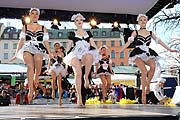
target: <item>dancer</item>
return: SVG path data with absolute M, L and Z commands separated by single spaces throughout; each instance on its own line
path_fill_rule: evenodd
M 72 66 L 74 72 L 75 78 L 75 82 L 77 94 L 77 103 L 79 106 L 83 106 L 82 99 L 81 91 L 81 87 L 82 81 L 81 83 L 82 72 L 81 67 L 84 66 L 85 66 L 85 75 L 83 76 L 85 81 L 84 86 L 86 88 L 90 87 L 89 86 L 89 81 L 88 76 L 92 66 L 93 62 L 97 62 L 98 60 L 98 54 L 96 45 L 93 39 L 93 37 L 90 31 L 86 31 L 82 28 L 83 24 L 83 20 L 85 20 L 85 18 L 79 13 L 74 15 L 73 15 L 71 19 L 75 24 L 77 28 L 77 30 L 73 32 L 71 32 L 69 38 L 68 42 L 67 51 L 70 51 L 68 55 L 64 57 L 64 63 L 67 65 Z M 71 46 L 73 45 L 74 47 Z
M 60 48 L 60 44 L 57 40 L 54 44 L 54 52 L 51 54 L 53 54 L 53 58 L 50 59 L 48 66 L 48 71 L 51 75 L 52 79 L 51 85 L 52 83 L 52 99 L 55 99 L 55 94 L 56 78 L 57 80 L 58 91 L 59 97 L 58 103 L 61 107 L 62 104 L 62 101 L 61 100 L 62 94 L 63 92 L 61 83 L 62 77 L 66 75 L 66 71 L 62 62 L 63 60 L 64 54 L 61 50 Z
M 39 16 L 40 14 L 40 10 L 37 8 L 31 8 L 29 14 L 31 21 L 31 23 L 27 25 L 24 25 L 20 34 L 20 40 L 19 40 L 17 49 L 14 57 L 12 57 L 10 61 L 12 61 L 18 58 L 24 61 L 27 66 L 27 74 L 29 89 L 28 97 L 28 101 L 29 103 L 32 102 L 32 96 L 34 89 L 35 86 L 36 88 L 39 84 L 39 76 L 41 72 L 43 58 L 47 58 L 47 59 L 52 56 L 51 55 L 48 39 L 49 41 L 49 38 L 47 30 L 45 27 L 39 24 L 38 23 Z
M 163 91 L 164 85 L 164 84 L 166 81 L 166 80 L 162 78 L 158 78 L 156 82 L 152 82 L 150 85 L 151 91 L 155 92 L 154 93 L 154 94 L 159 101 L 161 105 L 162 104 L 166 101 L 168 97 L 166 95 L 165 96 Z
M 139 15 L 137 18 L 138 23 L 140 26 L 140 30 L 133 31 L 131 37 L 129 37 L 127 43 L 121 48 L 120 52 L 122 51 L 130 45 L 130 43 L 131 43 L 136 40 L 136 44 L 134 49 L 133 50 L 130 54 L 129 58 L 129 62 L 133 62 L 137 65 L 141 72 L 142 78 L 141 76 L 142 94 L 142 100 L 141 100 L 143 104 L 146 104 L 146 94 L 149 94 L 150 90 L 150 86 L 149 88 L 150 82 L 154 74 L 155 68 L 155 61 L 157 60 L 158 56 L 158 55 L 155 51 L 150 48 L 149 47 L 149 46 L 151 42 L 151 38 L 152 38 L 159 44 L 171 52 L 179 52 L 178 50 L 174 50 L 170 48 L 164 43 L 162 42 L 160 38 L 156 37 L 156 36 L 152 31 L 148 31 L 146 28 L 147 20 L 148 22 L 148 18 L 147 16 L 143 14 L 139 14 Z M 145 65 L 146 65 L 150 67 L 149 72 L 147 69 Z
M 102 57 L 100 61 L 99 59 L 99 63 L 96 66 L 97 75 L 99 75 L 102 82 L 102 96 L 103 94 L 102 98 L 103 102 L 106 102 L 107 94 L 108 91 L 110 87 L 111 83 L 111 75 L 115 74 L 114 73 L 112 69 L 112 62 L 109 55 L 108 55 L 106 50 L 107 48 L 103 46 L 102 48 L 101 46 L 100 53 L 102 53 Z

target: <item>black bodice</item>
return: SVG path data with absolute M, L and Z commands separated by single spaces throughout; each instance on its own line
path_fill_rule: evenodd
M 68 39 L 73 41 L 73 44 L 75 47 L 76 43 L 77 42 L 83 40 L 87 41 L 89 43 L 90 42 L 90 38 L 94 37 L 93 36 L 90 31 L 86 31 L 87 33 L 87 35 L 83 37 L 81 37 L 81 38 L 76 36 L 75 32 L 70 32 L 69 35 Z M 72 50 L 74 47 L 70 47 L 72 48 L 67 52 L 69 54 Z M 92 46 L 90 46 L 90 50 L 96 49 Z
M 109 64 L 109 59 L 107 58 L 105 59 L 103 59 L 99 60 L 100 65 L 105 64 Z
M 88 42 L 89 44 L 90 38 L 92 38 L 93 37 L 90 31 L 87 31 L 87 35 L 81 38 L 76 36 L 75 32 L 70 32 L 70 34 L 68 38 L 69 40 L 73 40 L 74 46 L 76 42 L 80 40 L 84 40 Z
M 54 59 L 52 57 L 51 61 L 53 65 L 56 61 L 60 64 L 62 63 L 62 58 L 59 56 L 55 56 Z
M 43 41 L 44 30 L 44 26 L 42 26 L 42 30 L 39 30 L 35 32 L 33 32 L 27 29 L 27 26 L 25 26 L 26 31 L 25 29 L 26 33 L 26 41 L 31 41 L 29 40 L 36 41 Z
M 135 42 L 136 47 L 137 46 L 146 44 L 144 45 L 149 46 L 151 42 L 152 35 L 152 31 L 151 30 L 149 35 L 145 37 L 141 35 L 140 36 L 136 30 L 137 37 L 136 35 Z

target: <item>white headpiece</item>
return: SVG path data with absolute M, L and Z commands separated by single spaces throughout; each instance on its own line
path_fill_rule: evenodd
M 108 49 L 109 48 L 105 45 L 104 45 L 100 47 L 100 49 L 104 48 Z
M 166 81 L 166 79 L 160 78 L 158 78 L 158 82 L 160 82 L 165 83 Z
M 140 17 L 143 17 L 141 16 L 146 17 L 147 20 L 148 18 L 149 17 L 144 14 L 139 14 L 137 18 L 137 21 L 139 21 Z
M 98 50 L 99 50 L 99 53 L 103 47 L 104 48 L 108 49 L 109 48 L 105 45 L 101 46 L 100 46 Z
M 79 13 L 78 14 L 74 14 L 71 18 L 72 21 L 74 21 L 77 17 L 81 17 L 83 21 L 84 20 L 86 19 Z
M 30 13 L 34 10 L 38 12 L 38 15 L 40 15 L 40 9 L 36 8 L 31 8 L 29 12 Z
M 56 44 L 60 44 L 58 45 L 62 46 L 60 42 L 59 41 L 55 41 L 54 44 L 55 45 Z

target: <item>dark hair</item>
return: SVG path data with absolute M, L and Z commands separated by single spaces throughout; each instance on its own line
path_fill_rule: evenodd
M 62 46 L 60 46 L 60 50 L 61 48 L 64 52 L 65 50 L 66 49 Z
M 104 47 L 105 49 L 107 48 L 103 46 L 102 48 L 101 46 L 101 51 Z
M 54 46 L 57 44 L 61 45 L 59 44 L 61 43 L 55 43 Z
M 102 53 L 102 56 L 106 56 L 105 52 L 103 55 Z

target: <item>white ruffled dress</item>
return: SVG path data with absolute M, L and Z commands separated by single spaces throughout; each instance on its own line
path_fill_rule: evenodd
M 69 39 L 73 41 L 74 45 L 74 46 L 69 53 L 69 54 L 64 57 L 63 62 L 67 65 L 71 66 L 71 61 L 73 58 L 77 58 L 77 59 L 81 60 L 83 55 L 88 54 L 92 54 L 93 56 L 93 62 L 94 64 L 98 62 L 100 58 L 98 57 L 100 57 L 98 52 L 99 51 L 94 48 L 95 47 L 90 46 L 89 41 L 91 37 L 93 37 L 91 33 L 89 32 L 91 31 L 87 31 L 87 35 L 83 37 L 76 35 L 75 32 L 70 33 Z
M 44 33 L 43 28 L 41 28 L 43 29 L 36 32 L 33 32 L 29 30 L 26 30 L 24 33 L 23 30 L 20 34 L 20 39 L 24 39 L 24 44 L 22 48 L 17 52 L 16 57 L 21 60 L 24 61 L 23 57 L 23 53 L 27 51 L 28 52 L 34 55 L 37 54 L 43 54 L 44 59 L 49 59 L 49 56 L 47 51 L 43 43 L 45 41 L 49 40 L 49 36 L 48 33 Z

